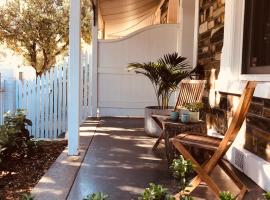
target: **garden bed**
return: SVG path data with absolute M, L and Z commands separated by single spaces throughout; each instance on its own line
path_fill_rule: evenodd
M 38 143 L 38 148 L 34 151 L 28 156 L 23 158 L 11 158 L 3 160 L 0 164 L 0 200 L 14 200 L 19 199 L 23 193 L 29 193 L 30 191 L 37 183 L 61 153 L 67 145 L 67 141 L 42 141 Z

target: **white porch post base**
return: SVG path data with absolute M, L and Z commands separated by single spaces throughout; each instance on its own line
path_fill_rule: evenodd
M 81 58 L 81 22 L 80 18 L 81 8 L 81 0 L 70 0 L 70 20 L 69 39 L 70 43 L 69 58 L 68 82 L 68 155 L 75 156 L 79 154 L 79 139 L 80 117 L 80 94 Z

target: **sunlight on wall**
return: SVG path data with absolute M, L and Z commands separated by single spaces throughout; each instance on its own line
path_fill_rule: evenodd
M 210 86 L 209 95 L 209 103 L 212 108 L 215 106 L 216 100 L 215 89 L 216 73 L 216 69 L 213 69 L 212 68 L 210 77 L 209 82 Z

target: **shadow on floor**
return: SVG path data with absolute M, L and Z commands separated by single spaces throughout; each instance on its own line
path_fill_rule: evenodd
M 170 173 L 167 164 L 164 153 L 164 148 L 162 147 L 155 153 L 151 150 L 156 138 L 151 138 L 145 135 L 143 128 L 143 119 L 131 118 L 102 118 L 93 140 L 69 194 L 69 200 L 79 200 L 88 194 L 100 191 L 109 194 L 111 200 L 122 200 L 137 199 L 138 195 L 151 182 L 164 185 L 173 192 L 177 192 L 177 186 Z M 218 169 L 213 172 L 213 175 L 222 189 L 236 192 L 235 187 L 229 179 Z M 245 198 L 247 200 L 256 200 L 262 190 L 255 185 L 250 179 L 243 177 L 241 173 L 240 175 L 252 190 Z M 202 185 L 198 189 L 194 191 L 193 195 L 199 199 L 215 199 L 211 192 L 207 187 Z

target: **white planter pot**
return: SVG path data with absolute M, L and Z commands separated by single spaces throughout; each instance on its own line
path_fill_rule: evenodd
M 199 120 L 199 112 L 189 112 L 190 120 L 192 122 L 198 122 Z
M 159 107 L 155 106 L 145 107 L 145 118 L 144 129 L 147 135 L 151 136 L 152 137 L 159 137 L 161 133 L 162 130 L 161 129 L 157 124 L 152 118 L 151 116 L 154 115 L 170 115 L 170 113 L 173 109 L 172 108 L 166 109 L 160 109 Z
M 189 110 L 185 108 L 180 108 L 179 111 L 179 115 L 181 116 L 183 114 L 189 114 Z

